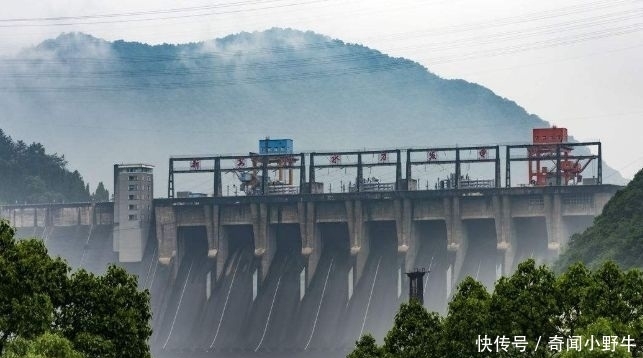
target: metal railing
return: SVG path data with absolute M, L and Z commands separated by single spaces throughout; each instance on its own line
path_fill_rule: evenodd
M 386 183 L 372 182 L 370 183 L 362 183 L 360 186 L 359 191 L 364 192 L 391 191 L 395 191 L 395 183 Z M 356 192 L 359 190 L 355 184 L 351 184 L 349 187 L 349 192 Z
M 300 191 L 298 186 L 278 185 L 271 185 L 269 186 L 268 187 L 268 194 L 271 195 L 292 195 L 299 194 Z
M 481 188 L 491 188 L 495 187 L 495 180 L 491 179 L 492 180 L 487 180 L 479 179 L 477 180 L 460 180 L 459 185 L 460 189 Z

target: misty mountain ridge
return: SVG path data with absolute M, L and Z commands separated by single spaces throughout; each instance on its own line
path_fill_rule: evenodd
M 124 162 L 146 162 L 156 165 L 156 196 L 164 194 L 168 157 L 175 154 L 240 153 L 256 150 L 257 140 L 266 136 L 294 138 L 296 152 L 301 150 L 449 146 L 455 145 L 530 142 L 532 128 L 549 126 L 547 122 L 527 112 L 513 101 L 498 96 L 485 87 L 462 80 L 444 80 L 417 63 L 403 58 L 394 58 L 360 45 L 350 44 L 311 32 L 275 28 L 261 32 L 241 33 L 210 41 L 174 45 L 166 44 L 152 46 L 135 42 L 106 41 L 81 33 L 68 33 L 24 50 L 14 58 L 3 61 L 0 70 L 0 108 L 1 127 L 12 135 L 42 143 L 53 151 L 65 154 L 72 167 L 77 168 L 92 184 L 111 177 L 112 164 Z M 624 183 L 623 178 L 606 167 L 605 176 L 615 183 Z

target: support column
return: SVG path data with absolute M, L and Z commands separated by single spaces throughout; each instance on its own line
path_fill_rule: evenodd
M 216 256 L 216 267 L 215 265 L 216 272 L 216 278 L 217 282 L 222 276 L 225 270 L 225 264 L 229 256 L 229 237 L 228 232 L 226 227 L 222 225 L 219 225 L 218 232 L 218 236 L 216 242 L 217 251 Z M 210 251 L 209 253 L 210 257 Z
M 266 203 L 251 204 L 251 210 L 253 221 L 253 228 L 255 251 L 254 253 L 256 257 L 260 259 L 260 273 L 262 282 L 266 277 L 275 253 L 275 232 L 271 228 L 269 222 L 269 209 Z
M 466 253 L 468 244 L 466 236 L 463 229 L 460 212 L 460 205 L 459 198 L 455 196 L 444 198 L 445 213 L 447 237 L 447 249 L 449 253 L 449 257 L 451 274 L 451 282 L 447 284 L 453 292 L 458 281 Z
M 299 194 L 303 194 L 304 193 L 303 189 L 305 185 L 306 181 L 306 167 L 305 156 L 302 152 L 302 154 L 300 154 L 300 165 L 299 176 L 300 174 L 299 183 Z
M 419 246 L 415 233 L 415 224 L 413 220 L 412 205 L 411 199 L 396 200 L 394 202 L 394 206 L 396 225 L 398 248 L 398 254 L 403 258 L 404 264 L 403 268 L 408 272 L 412 271 L 414 267 Z
M 224 266 L 229 254 L 228 249 L 228 242 L 224 227 L 220 225 L 220 207 L 217 205 L 206 205 L 204 208 L 204 213 L 208 243 L 208 258 L 214 261 L 216 269 L 216 280 L 218 281 L 224 270 Z
M 174 169 L 173 164 L 174 162 L 172 158 L 169 159 L 168 172 L 168 198 L 174 198 Z M 118 166 L 116 163 L 114 166 L 114 188 L 116 188 L 117 176 L 118 170 Z
M 310 154 L 309 172 L 308 183 L 309 181 L 308 188 L 308 194 L 312 194 L 313 193 L 313 189 L 315 182 L 315 174 L 314 153 Z
M 550 257 L 557 257 L 560 252 L 561 246 L 564 240 L 562 238 L 563 234 L 562 215 L 562 202 L 560 194 L 544 195 L 544 205 L 548 242 L 548 252 Z
M 511 154 L 510 147 L 508 146 L 506 147 L 505 168 L 505 186 L 508 188 L 512 187 L 511 186 L 511 160 L 510 156 Z
M 211 205 L 204 205 L 203 207 L 205 223 L 208 246 L 208 258 L 216 258 L 217 252 L 216 242 L 218 238 L 218 205 L 209 206 Z
M 356 188 L 357 192 L 361 192 L 362 191 L 363 183 L 363 172 L 362 157 L 361 153 L 357 153 L 357 171 Z
M 163 206 L 159 206 L 155 208 L 156 227 L 157 243 L 158 241 L 159 262 L 164 265 L 169 265 L 174 257 L 176 256 L 177 250 L 177 227 L 175 213 L 173 207 Z
M 350 250 L 351 254 L 354 258 L 354 278 L 353 282 L 355 287 L 357 285 L 363 272 L 370 250 L 370 246 L 368 228 L 363 216 L 363 210 L 361 201 L 357 200 L 353 201 L 346 201 L 345 204 L 347 216 L 347 221 L 351 248 Z
M 559 186 L 562 184 L 561 177 L 561 146 L 559 143 L 556 147 L 556 185 Z
M 497 195 L 493 197 L 493 204 L 498 253 L 497 268 L 500 264 L 500 269 L 496 272 L 501 275 L 507 275 L 511 274 L 515 257 L 515 251 L 516 247 L 515 240 L 515 227 L 514 229 L 511 207 L 511 198 L 505 195 L 501 196 Z
M 261 194 L 263 195 L 267 195 L 268 193 L 268 157 L 266 156 L 262 156 L 261 158 L 262 168 L 261 189 Z
M 396 164 L 396 173 L 395 186 L 395 190 L 399 191 L 401 190 L 405 190 L 407 189 L 403 189 L 401 183 L 402 185 L 401 177 L 402 179 L 402 171 L 401 162 L 402 164 L 401 152 L 400 150 L 396 150 L 396 155 L 397 159 Z
M 599 141 L 598 145 L 598 149 L 597 172 L 597 184 L 599 185 L 603 184 L 603 180 L 602 159 L 602 145 Z
M 300 230 L 302 241 L 302 254 L 307 262 L 306 267 L 306 288 L 310 283 L 315 273 L 321 254 L 321 247 L 319 227 L 316 222 L 315 207 L 315 202 L 299 202 L 298 205 Z
M 500 167 L 501 163 L 500 158 L 500 151 L 499 146 L 495 146 L 495 164 L 494 162 L 495 170 L 495 187 L 497 188 L 501 188 L 501 171 Z
M 52 208 L 49 204 L 45 209 L 45 227 L 49 226 L 53 226 L 53 215 L 52 211 L 54 210 Z
M 96 205 L 94 202 L 92 202 L 90 211 L 91 219 L 91 225 L 95 225 L 97 224 Z M 36 221 L 37 223 L 37 220 Z M 37 224 L 36 225 L 37 227 Z
M 459 189 L 460 185 L 461 170 L 460 153 L 460 149 L 456 147 L 455 152 L 455 180 L 454 185 L 455 189 Z
M 412 178 L 412 172 L 411 155 L 411 151 L 407 149 L 406 154 L 406 165 L 405 182 L 405 186 L 403 190 L 410 190 L 410 182 Z
M 214 163 L 213 189 L 213 195 L 214 197 L 218 197 L 222 196 L 222 182 L 221 173 L 220 162 L 220 158 L 215 158 Z

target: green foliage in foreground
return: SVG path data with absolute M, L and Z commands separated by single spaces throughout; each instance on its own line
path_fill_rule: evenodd
M 566 358 L 595 357 L 643 357 L 643 273 L 635 268 L 625 272 L 612 262 L 607 262 L 593 271 L 581 263 L 574 264 L 557 277 L 548 266 L 536 266 L 533 259 L 520 264 L 513 276 L 500 278 L 491 294 L 480 282 L 468 277 L 460 283 L 449 305 L 446 318 L 428 312 L 415 300 L 401 305 L 393 326 L 386 336 L 381 347 L 371 335 L 362 336 L 347 358 L 368 358 L 447 357 L 451 358 L 488 357 L 557 357 Z M 524 335 L 524 352 L 517 340 Z M 573 349 L 573 341 L 580 342 L 581 350 Z M 485 349 L 484 342 L 489 343 L 489 349 Z
M 147 342 L 151 335 L 149 297 L 149 291 L 138 291 L 137 279 L 118 266 L 110 266 L 104 276 L 99 276 L 80 270 L 70 275 L 71 269 L 62 259 L 50 257 L 42 241 L 34 239 L 17 241 L 13 229 L 4 221 L 0 220 L 0 349 L 1 357 L 52 357 L 149 358 L 150 354 Z
M 624 268 L 638 267 L 643 269 L 643 170 L 640 170 L 626 187 L 615 194 L 604 207 L 602 212 L 594 221 L 593 225 L 583 232 L 572 236 L 567 248 L 558 259 L 557 270 L 564 270 L 573 263 L 580 261 L 591 267 L 595 267 L 607 260 L 615 261 Z
M 32 340 L 28 340 L 20 337 L 13 339 L 6 347 L 2 358 L 82 358 L 87 357 L 74 349 L 72 343 L 67 339 L 58 334 L 48 332 Z

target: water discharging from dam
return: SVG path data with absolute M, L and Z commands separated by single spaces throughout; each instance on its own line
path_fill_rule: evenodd
M 149 239 L 142 263 L 119 263 L 139 277 L 139 286 L 151 291 L 153 315 L 153 333 L 150 342 L 155 357 L 244 357 L 298 357 L 305 358 L 328 357 L 345 357 L 361 334 L 372 333 L 380 342 L 392 325 L 398 306 L 407 299 L 407 282 L 404 274 L 405 264 L 397 250 L 396 229 L 394 221 L 368 222 L 366 230 L 369 234 L 368 253 L 361 277 L 357 278 L 357 257 L 352 254 L 347 223 L 319 223 L 321 253 L 315 273 L 306 286 L 307 261 L 303 256 L 299 224 L 274 224 L 275 256 L 267 272 L 261 273 L 261 261 L 254 254 L 253 230 L 251 224 L 224 227 L 228 256 L 217 272 L 216 263 L 208 257 L 208 246 L 205 226 L 179 227 L 177 237 L 177 267 L 159 264 L 157 245 L 154 239 Z M 96 273 L 103 273 L 107 264 L 117 262 L 117 254 L 112 251 L 112 225 L 82 226 L 21 228 L 17 235 L 21 237 L 41 236 L 52 254 L 63 256 L 73 268 L 82 267 Z M 443 220 L 417 222 L 416 226 L 418 249 L 414 264 L 431 270 L 425 281 L 425 304 L 430 310 L 446 313 L 448 289 L 455 290 L 449 282 L 453 254 L 447 250 L 447 230 Z M 467 244 L 464 262 L 456 281 L 468 275 L 476 277 L 488 287 L 492 287 L 497 271 L 496 233 L 493 221 L 480 219 L 463 221 Z M 543 223 L 535 219 L 516 220 L 516 235 L 526 237 L 517 248 L 518 258 L 547 254 L 547 241 Z M 576 226 L 587 225 L 580 218 Z
M 441 313 L 445 313 L 447 304 L 447 272 L 449 264 L 447 248 L 447 240 L 446 225 L 444 221 L 433 220 L 421 222 L 417 224 L 419 243 L 419 249 L 415 263 L 418 268 L 422 267 L 430 270 L 429 274 L 425 276 L 424 289 L 425 306 L 430 310 Z M 402 291 L 406 291 L 407 287 L 402 287 Z
M 399 302 L 398 293 L 398 266 L 394 223 L 371 224 L 370 230 L 374 234 L 363 276 L 353 290 L 350 286 L 354 272 L 354 258 L 350 254 L 349 240 L 346 224 L 320 224 L 322 252 L 315 274 L 307 288 L 303 282 L 306 262 L 301 255 L 301 242 L 297 225 L 276 225 L 275 242 L 277 249 L 272 263 L 262 284 L 258 260 L 253 254 L 252 230 L 250 226 L 228 227 L 227 231 L 229 255 L 219 281 L 210 288 L 207 282 L 213 282 L 214 269 L 208 260 L 206 234 L 203 228 L 181 228 L 178 234 L 180 263 L 174 281 L 165 290 L 165 294 L 154 289 L 153 294 L 157 299 L 152 344 L 158 356 L 177 357 L 203 356 L 222 357 L 232 356 L 245 357 L 263 356 L 344 357 L 361 333 L 370 332 L 381 339 L 390 327 Z M 169 269 L 165 269 L 162 280 L 169 280 Z

